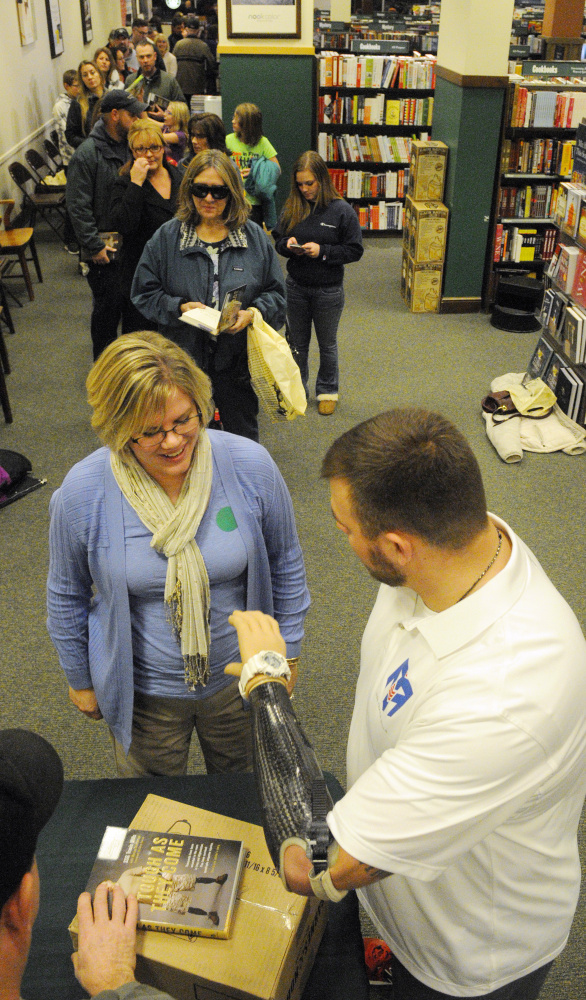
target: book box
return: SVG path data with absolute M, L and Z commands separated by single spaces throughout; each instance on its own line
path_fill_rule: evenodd
M 440 311 L 443 271 L 443 264 L 439 262 L 431 262 L 417 263 L 403 250 L 401 274 L 401 294 L 411 312 L 419 313 Z
M 441 201 L 443 197 L 447 164 L 448 146 L 441 141 L 427 140 L 413 140 L 411 144 L 411 156 L 409 176 L 408 193 L 411 198 L 416 201 Z
M 243 873 L 238 893 L 230 937 L 224 940 L 145 930 L 137 931 L 137 980 L 168 992 L 178 1000 L 250 1000 L 300 1000 L 327 921 L 327 907 L 317 899 L 301 897 L 286 891 L 268 853 L 262 827 L 150 794 L 129 825 L 140 830 L 162 831 L 184 828 L 178 824 L 188 822 L 194 835 L 216 839 L 241 840 L 246 850 Z M 77 917 L 69 927 L 74 949 L 77 945 Z
M 432 262 L 440 262 L 444 261 L 449 209 L 439 201 L 416 201 L 408 196 L 405 203 L 405 213 L 403 243 L 407 253 L 415 263 Z

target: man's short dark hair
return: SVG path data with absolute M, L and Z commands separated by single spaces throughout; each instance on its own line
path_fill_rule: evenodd
M 64 86 L 71 86 L 78 81 L 78 75 L 77 70 L 71 69 L 65 71 L 62 78 Z
M 356 426 L 334 441 L 323 460 L 321 477 L 344 479 L 348 484 L 354 513 L 365 535 L 373 539 L 388 531 L 399 530 L 418 535 L 429 543 L 440 547 L 457 549 L 467 544 L 485 528 L 487 523 L 486 499 L 479 466 L 470 446 L 460 431 L 443 416 L 420 409 L 394 409 L 382 413 Z
M 137 42 L 135 46 L 135 51 L 139 47 L 150 46 L 156 54 L 158 52 L 154 43 L 150 38 L 147 37 Z
M 174 27 L 183 24 L 184 20 L 184 15 L 180 13 L 176 13 L 171 20 L 171 26 Z
M 140 16 L 133 19 L 132 24 L 132 28 L 144 27 L 148 27 L 149 23 L 147 19 Z

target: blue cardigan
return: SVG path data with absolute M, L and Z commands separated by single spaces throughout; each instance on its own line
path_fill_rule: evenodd
M 126 579 L 123 515 L 124 499 L 111 470 L 109 449 L 101 448 L 74 466 L 51 499 L 50 562 L 48 585 L 48 629 L 69 684 L 76 690 L 94 688 L 100 709 L 116 738 L 128 752 L 131 740 L 134 686 L 130 607 Z M 260 610 L 277 618 L 290 656 L 298 655 L 303 635 L 303 623 L 309 604 L 302 553 L 297 536 L 291 500 L 281 474 L 265 448 L 248 439 L 223 432 L 209 431 L 214 460 L 213 475 L 220 477 L 247 551 L 247 608 Z

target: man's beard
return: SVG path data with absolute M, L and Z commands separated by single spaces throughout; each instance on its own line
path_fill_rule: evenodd
M 405 574 L 400 571 L 389 561 L 382 555 L 377 547 L 373 545 L 369 551 L 369 562 L 364 564 L 368 571 L 373 578 L 379 582 L 387 585 L 391 587 L 397 587 L 404 586 L 406 581 Z

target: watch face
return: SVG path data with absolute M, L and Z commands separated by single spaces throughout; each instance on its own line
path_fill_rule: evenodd
M 279 654 L 272 651 L 265 651 L 261 654 L 260 654 L 263 661 L 268 667 L 275 669 L 282 669 L 283 659 Z
M 176 9 L 180 7 L 181 5 L 181 0 L 165 0 L 166 4 L 167 7 L 171 9 Z

